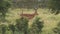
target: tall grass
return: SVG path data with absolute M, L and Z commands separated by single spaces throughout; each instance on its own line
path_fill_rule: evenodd
M 56 15 L 50 13 L 48 9 L 38 9 L 38 15 L 39 13 L 38 17 L 39 17 L 44 21 L 44 25 L 43 29 L 42 34 L 53 34 L 55 33 L 51 30 L 55 27 L 56 27 L 56 26 L 60 20 L 60 14 Z M 13 23 L 11 24 L 15 23 L 15 20 L 20 18 L 20 15 L 22 11 L 22 9 L 13 9 L 15 10 L 9 9 L 10 12 L 8 13 L 7 14 L 6 18 L 9 22 L 6 23 Z M 23 9 L 24 13 L 33 13 L 35 11 L 33 9 L 27 10 L 28 9 Z M 33 18 L 31 21 L 30 19 L 29 26 L 30 27 L 32 23 Z

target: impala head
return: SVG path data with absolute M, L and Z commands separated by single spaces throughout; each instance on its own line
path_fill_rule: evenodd
M 35 15 L 38 15 L 37 10 L 36 8 L 35 11 Z

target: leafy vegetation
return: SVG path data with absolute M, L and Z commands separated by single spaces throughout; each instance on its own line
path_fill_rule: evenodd
M 9 28 L 12 32 L 14 34 L 15 30 L 15 25 L 11 24 L 9 24 Z
M 6 13 L 8 12 L 8 8 L 10 8 L 10 3 L 6 1 L 2 0 L 0 2 L 0 13 L 1 15 L 0 16 L 2 19 L 3 22 L 5 19 Z
M 59 22 L 56 28 L 53 29 L 54 32 L 60 34 L 60 22 Z
M 1 28 L 0 26 L 2 33 L 2 34 L 6 34 L 7 28 L 7 26 L 3 24 L 1 26 L 0 24 Z
M 33 21 L 32 27 L 32 31 L 35 31 L 33 32 L 31 33 L 37 34 L 41 34 L 43 26 L 44 26 L 42 21 L 40 21 L 40 18 L 36 17 L 38 18 L 34 18 L 36 19 Z
M 16 26 L 19 32 L 20 31 L 24 32 L 24 34 L 28 34 L 28 20 L 27 19 L 22 17 L 23 18 L 19 19 L 16 20 L 17 24 L 16 22 Z

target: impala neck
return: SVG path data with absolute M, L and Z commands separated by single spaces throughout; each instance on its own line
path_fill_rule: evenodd
M 38 15 L 37 10 L 36 8 L 35 11 L 35 15 Z
M 22 13 L 23 15 L 23 11 L 22 9 Z

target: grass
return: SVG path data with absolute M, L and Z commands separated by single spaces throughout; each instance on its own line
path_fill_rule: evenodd
M 52 14 L 47 10 L 49 9 L 38 9 L 38 15 L 39 13 L 38 17 L 40 17 L 44 22 L 44 28 L 42 30 L 42 34 L 54 34 L 54 32 L 52 30 L 53 28 L 57 26 L 57 25 L 60 20 L 60 14 L 56 15 Z M 20 9 L 12 9 L 14 10 L 10 9 L 9 11 L 11 12 L 7 13 L 6 19 L 12 23 L 15 23 L 15 20 L 20 18 L 20 15 L 22 10 Z M 31 10 L 24 9 L 24 11 L 23 9 L 24 13 L 33 13 L 34 10 L 30 9 Z M 31 26 L 32 23 L 32 20 L 30 20 L 31 22 L 29 22 L 29 26 Z

